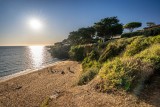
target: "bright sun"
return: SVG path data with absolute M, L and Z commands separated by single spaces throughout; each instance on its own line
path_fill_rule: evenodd
M 40 30 L 42 27 L 42 23 L 39 19 L 33 18 L 29 20 L 29 26 L 34 30 Z

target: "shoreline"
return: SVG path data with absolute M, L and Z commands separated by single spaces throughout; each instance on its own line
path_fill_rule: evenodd
M 28 69 L 20 71 L 19 72 L 8 75 L 0 77 L 0 83 L 5 82 L 11 79 L 24 75 L 35 72 L 39 72 L 37 71 L 42 70 L 46 68 L 50 67 L 63 62 L 65 60 L 58 60 L 60 61 L 53 62 L 49 64 L 43 65 L 42 67 L 35 69 L 37 68 L 33 69 Z
M 53 106 L 57 103 L 53 102 L 56 101 L 61 96 L 66 93 L 67 94 L 70 89 L 72 89 L 82 70 L 82 68 L 81 64 L 75 61 L 70 61 L 66 60 L 68 61 L 59 61 L 55 63 L 50 64 L 41 68 L 42 69 L 37 70 L 25 71 L 28 73 L 21 72 L 21 74 L 14 76 L 12 75 L 9 79 L 9 75 L 6 79 L 1 80 L 0 85 L 0 107 L 26 107 L 24 106 L 31 107 L 37 107 L 41 106 L 46 99 L 47 98 L 51 98 L 52 102 L 50 102 L 50 105 Z M 63 103 L 58 103 L 61 104 L 66 105 L 66 103 L 62 102 Z

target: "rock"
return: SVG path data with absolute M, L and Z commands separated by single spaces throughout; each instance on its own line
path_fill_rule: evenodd
M 73 73 L 75 72 L 71 71 L 69 72 Z
M 49 97 L 51 99 L 56 99 L 60 96 L 60 92 L 58 91 L 56 91 L 53 93 L 54 94 Z
M 67 68 L 69 72 L 73 73 L 75 72 L 71 71 L 70 67 Z
M 16 90 L 18 90 L 22 88 L 22 86 L 18 85 L 17 86 L 13 88 Z
M 61 71 L 61 74 L 65 74 L 65 72 L 63 71 Z
M 51 68 L 51 73 L 55 73 L 56 71 L 52 69 Z

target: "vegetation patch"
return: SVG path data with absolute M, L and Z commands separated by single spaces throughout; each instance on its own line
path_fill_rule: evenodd
M 160 34 L 160 27 L 156 27 L 158 28 L 152 28 L 144 30 L 137 31 L 133 32 L 125 33 L 120 36 L 123 38 L 127 38 L 135 36 L 142 36 L 143 35 L 147 37 L 150 36 L 155 36 Z
M 127 36 L 127 38 L 137 36 L 142 36 L 143 34 L 144 33 L 140 31 L 136 31 L 136 32 L 125 33 L 121 35 L 122 38 L 126 38 Z
M 150 42 L 149 43 L 148 39 L 144 38 L 146 37 L 141 36 L 139 37 L 138 37 L 129 45 L 128 45 L 124 54 L 126 56 L 132 56 L 147 48 L 148 46 L 149 48 Z
M 121 54 L 125 49 L 127 45 L 131 43 L 134 39 L 134 38 L 127 39 L 121 38 L 123 39 L 113 40 L 115 41 L 110 41 L 106 46 L 105 50 L 103 50 L 103 52 L 100 57 L 99 60 L 101 62 L 105 62 L 105 61 L 114 57 Z
M 52 46 L 51 46 L 49 51 L 54 58 L 64 59 L 69 58 L 69 54 L 68 53 L 70 49 L 70 46 L 66 46 L 54 44 L 56 45 Z
M 142 85 L 148 78 L 150 76 L 153 74 L 153 69 L 151 64 L 143 62 L 141 60 L 133 58 L 116 58 L 115 60 L 106 62 L 101 69 L 99 73 L 99 76 L 101 80 L 101 83 L 100 81 L 98 85 L 97 83 L 97 89 L 102 92 L 114 91 L 115 90 L 119 89 L 123 89 L 127 91 L 129 91 L 136 90 L 137 86 Z
M 156 70 L 160 69 L 160 44 L 157 44 L 153 45 L 150 47 L 141 52 L 134 57 L 141 59 L 139 60 L 141 60 L 145 62 L 150 63 L 153 65 L 154 65 L 154 69 Z
M 94 78 L 98 73 L 99 69 L 95 67 L 96 68 L 93 67 L 89 69 L 80 76 L 78 83 L 78 85 L 82 85 L 86 84 Z
M 48 102 L 49 104 L 50 98 L 48 97 L 45 99 L 44 100 L 40 106 L 41 107 L 48 107 Z

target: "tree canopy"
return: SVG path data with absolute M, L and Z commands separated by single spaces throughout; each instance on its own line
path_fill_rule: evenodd
M 68 35 L 68 40 L 70 40 L 72 44 L 80 44 L 91 43 L 92 41 L 92 37 L 95 33 L 95 29 L 92 27 L 89 27 L 85 28 L 81 28 L 76 31 L 70 32 L 69 37 Z
M 129 22 L 131 23 L 127 23 L 124 27 L 124 28 L 130 30 L 128 31 L 133 32 L 134 29 L 142 26 L 142 23 L 140 22 Z
M 123 30 L 123 27 L 121 23 L 119 23 L 119 21 L 117 17 L 106 17 L 108 18 L 101 19 L 99 22 L 95 23 L 93 27 L 95 28 L 97 35 L 97 36 L 101 37 L 106 38 L 112 37 L 118 34 L 122 34 Z

